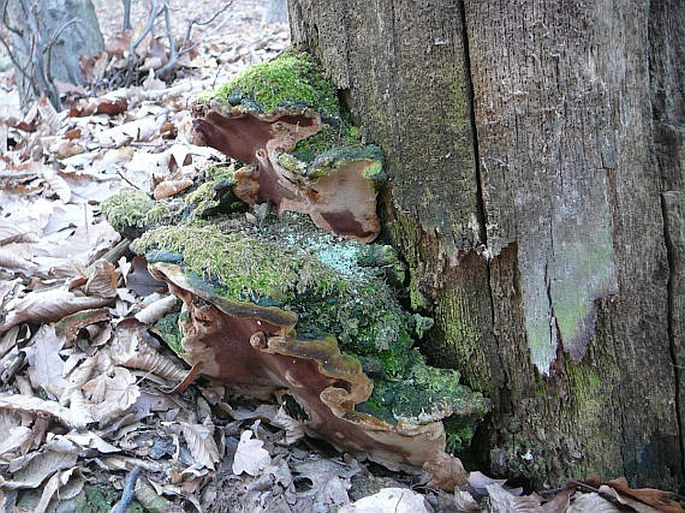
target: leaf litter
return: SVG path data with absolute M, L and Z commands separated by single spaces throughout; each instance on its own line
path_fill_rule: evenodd
M 0 443 L 0 511 L 107 511 L 123 494 L 126 479 L 136 468 L 134 511 L 389 512 L 478 512 L 536 513 L 642 511 L 683 512 L 672 494 L 656 490 L 632 490 L 624 480 L 573 482 L 554 493 L 526 495 L 476 471 L 467 473 L 457 458 L 448 458 L 429 475 L 408 476 L 358 461 L 305 436 L 303 425 L 281 406 L 227 395 L 223 385 L 201 378 L 182 392 L 169 393 L 190 371 L 155 334 L 154 325 L 177 306 L 177 300 L 147 273 L 144 261 L 127 253 L 125 240 L 100 216 L 99 202 L 122 189 L 137 188 L 159 199 L 172 197 L 191 187 L 200 169 L 225 160 L 217 151 L 189 144 L 192 98 L 250 65 L 273 57 L 289 44 L 286 25 L 261 23 L 265 1 L 235 0 L 222 17 L 199 33 L 197 50 L 183 56 L 173 83 L 163 83 L 154 74 L 167 56 L 158 39 L 150 35 L 139 49 L 148 73 L 141 85 L 73 97 L 68 108 L 57 113 L 43 97 L 24 115 L 19 109 L 12 71 L 0 72 L 0 164 L 0 429 L 6 435 Z M 120 35 L 121 4 L 96 0 L 101 26 L 108 40 L 108 50 L 88 64 L 89 77 L 96 83 L 124 61 L 131 34 Z M 196 2 L 172 2 L 177 34 L 199 12 L 211 15 L 226 2 L 207 0 Z

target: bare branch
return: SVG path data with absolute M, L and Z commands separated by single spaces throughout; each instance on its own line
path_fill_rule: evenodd
M 61 35 L 66 29 L 72 25 L 82 22 L 79 18 L 73 18 L 67 22 L 56 30 L 52 35 L 49 41 L 46 46 L 43 50 L 44 53 L 47 53 L 47 61 L 45 73 L 47 77 L 49 83 L 54 85 L 54 78 L 52 74 L 52 53 L 54 46 Z
M 123 22 L 122 27 L 122 32 L 132 29 L 131 18 L 130 19 L 131 9 L 131 0 L 122 0 L 124 8 Z

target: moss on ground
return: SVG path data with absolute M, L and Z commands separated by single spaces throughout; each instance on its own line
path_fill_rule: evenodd
M 101 204 L 101 211 L 107 221 L 111 224 L 113 228 L 119 232 L 124 233 L 131 231 L 135 232 L 145 228 L 145 221 L 147 213 L 155 207 L 155 201 L 147 194 L 139 190 L 130 190 L 128 191 L 123 191 L 104 200 Z
M 109 487 L 97 485 L 87 485 L 74 501 L 74 511 L 81 513 L 109 513 L 114 505 L 120 500 L 121 493 Z M 127 513 L 142 513 L 146 510 L 137 502 L 134 500 L 126 510 Z

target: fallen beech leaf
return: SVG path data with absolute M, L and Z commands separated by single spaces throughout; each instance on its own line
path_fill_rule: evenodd
M 90 296 L 96 296 L 101 298 L 112 299 L 116 296 L 117 292 L 118 279 L 118 275 L 113 264 L 104 260 L 98 260 L 89 267 L 86 273 L 88 278 L 84 288 L 86 293 Z
M 595 488 L 599 488 L 602 486 L 606 486 L 616 490 L 622 495 L 634 499 L 654 508 L 663 513 L 682 513 L 685 511 L 678 503 L 673 500 L 674 493 L 651 488 L 635 489 L 630 488 L 626 478 L 623 476 L 607 482 L 602 482 L 596 477 L 592 477 L 583 482 Z M 631 503 L 631 507 L 636 508 Z
M 33 292 L 28 294 L 14 305 L 14 310 L 10 312 L 4 322 L 0 324 L 0 333 L 3 333 L 12 327 L 24 322 L 55 322 L 66 316 L 82 310 L 102 307 L 111 303 L 114 299 L 100 297 L 78 296 L 73 293 L 63 289 L 50 289 L 45 291 Z
M 148 325 L 152 325 L 176 308 L 179 299 L 172 295 L 167 295 L 149 304 L 135 315 L 136 319 L 143 324 Z
M 32 429 L 24 426 L 15 426 L 9 430 L 8 436 L 5 437 L 0 444 L 0 457 L 4 456 L 5 454 L 10 453 L 22 446 L 25 442 L 31 438 Z
M 518 497 L 513 495 L 497 483 L 493 483 L 486 486 L 489 497 L 491 509 L 491 513 L 544 513 L 540 505 L 540 500 L 532 496 L 526 496 Z
M 604 497 L 613 499 L 619 503 L 628 506 L 639 513 L 659 513 L 660 510 L 641 502 L 626 496 L 624 496 L 615 489 L 607 485 L 603 485 L 599 487 L 598 493 Z
M 136 383 L 136 379 L 129 370 L 122 367 L 116 367 L 111 377 L 107 375 L 100 375 L 83 385 L 86 399 L 91 403 L 91 414 L 101 426 L 119 416 L 133 404 L 134 404 L 140 395 L 140 390 Z
M 428 485 L 430 487 L 439 488 L 446 491 L 452 492 L 456 488 L 467 484 L 467 473 L 459 459 L 443 452 L 439 454 L 432 460 L 426 462 L 423 466 L 423 470 L 432 474 L 432 478 Z
M 153 197 L 157 200 L 168 198 L 176 195 L 192 186 L 194 182 L 189 177 L 176 180 L 166 180 L 158 184 L 153 191 Z
M 456 487 L 454 493 L 455 500 L 455 504 L 457 508 L 460 512 L 476 513 L 482 511 L 479 505 L 473 497 L 468 491 L 463 491 Z
M 41 399 L 37 397 L 31 397 L 23 395 L 14 394 L 10 395 L 0 396 L 0 409 L 6 409 L 12 411 L 25 412 L 35 414 L 37 413 L 51 416 L 60 420 L 70 427 L 85 427 L 87 420 L 75 415 L 69 410 L 55 401 L 49 401 Z
M 267 467 L 271 461 L 270 455 L 263 447 L 263 442 L 256 439 L 251 439 L 253 434 L 251 430 L 246 430 L 242 432 L 240 440 L 235 453 L 232 470 L 235 475 L 240 475 L 244 472 L 254 477 L 258 475 L 260 471 Z
M 144 370 L 174 381 L 182 381 L 186 374 L 185 369 L 175 363 L 169 358 L 163 356 L 155 350 L 149 342 L 150 336 L 147 332 L 146 326 L 131 319 L 127 319 L 118 325 L 112 343 L 112 360 L 119 365 Z
M 221 460 L 221 455 L 213 436 L 215 428 L 208 417 L 204 424 L 199 424 L 181 423 L 181 429 L 192 456 L 196 463 L 212 470 L 215 470 L 215 464 Z
M 360 499 L 353 503 L 345 506 L 339 509 L 339 513 L 382 513 L 386 512 L 401 513 L 428 513 L 432 510 L 426 506 L 425 498 L 409 489 L 401 488 L 385 488 L 373 495 Z
M 47 484 L 44 486 L 40 500 L 34 509 L 32 513 L 44 513 L 47 509 L 54 494 L 58 491 L 60 487 L 66 485 L 70 479 L 74 471 L 78 470 L 79 466 L 75 466 L 65 471 L 59 471 L 52 475 Z
M 291 445 L 305 436 L 304 423 L 295 419 L 286 413 L 285 409 L 281 406 L 271 422 L 275 426 L 285 430 L 285 441 L 286 445 Z
M 485 475 L 479 471 L 473 471 L 468 474 L 468 484 L 480 493 L 485 494 L 486 492 L 486 487 L 491 484 L 495 484 L 503 485 L 506 483 L 506 479 L 494 479 L 489 477 Z
M 63 139 L 72 140 L 81 138 L 82 133 L 82 129 L 78 127 L 76 127 L 66 131 L 63 136 L 65 138 Z
M 53 397 L 60 398 L 69 383 L 63 378 L 64 362 L 60 357 L 59 352 L 65 344 L 65 338 L 56 335 L 54 326 L 50 324 L 43 324 L 32 339 L 33 345 L 29 347 L 27 353 L 29 364 L 29 377 L 34 388 L 41 388 Z
M 32 460 L 25 466 L 15 473 L 12 480 L 5 480 L 0 476 L 0 487 L 7 489 L 36 488 L 40 486 L 46 478 L 59 470 L 66 469 L 75 466 L 78 456 L 74 453 L 68 453 L 48 450 Z
M 45 180 L 50 186 L 55 193 L 65 204 L 70 202 L 71 196 L 71 189 L 65 180 L 60 176 L 50 167 L 44 167 L 43 172 L 43 176 Z
M 620 509 L 609 502 L 596 493 L 590 493 L 588 494 L 582 494 L 576 497 L 566 511 L 566 513 L 621 513 Z

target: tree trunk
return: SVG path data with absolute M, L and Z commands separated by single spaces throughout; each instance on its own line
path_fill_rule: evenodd
M 79 59 L 80 55 L 91 56 L 104 49 L 104 42 L 91 0 L 45 0 L 38 2 L 32 2 L 28 0 L 9 0 L 8 11 L 8 26 L 12 33 L 12 54 L 20 69 L 15 65 L 18 88 L 23 107 L 37 94 L 46 93 L 58 94 L 53 86 L 56 81 L 78 85 L 83 82 Z M 54 98 L 50 98 L 56 107 Z
M 460 369 L 467 383 L 491 397 L 494 411 L 476 444 L 474 455 L 484 454 L 493 472 L 526 480 L 535 486 L 561 484 L 566 478 L 598 473 L 607 478 L 625 475 L 633 485 L 683 489 L 682 385 L 681 370 L 685 360 L 685 201 L 683 190 L 685 107 L 682 86 L 685 81 L 685 4 L 677 1 L 592 0 L 582 5 L 555 0 L 494 1 L 290 0 L 289 10 L 293 40 L 318 55 L 368 139 L 384 148 L 391 181 L 384 194 L 385 231 L 410 264 L 409 298 L 413 307 L 432 314 L 437 322 L 425 347 L 435 363 Z

